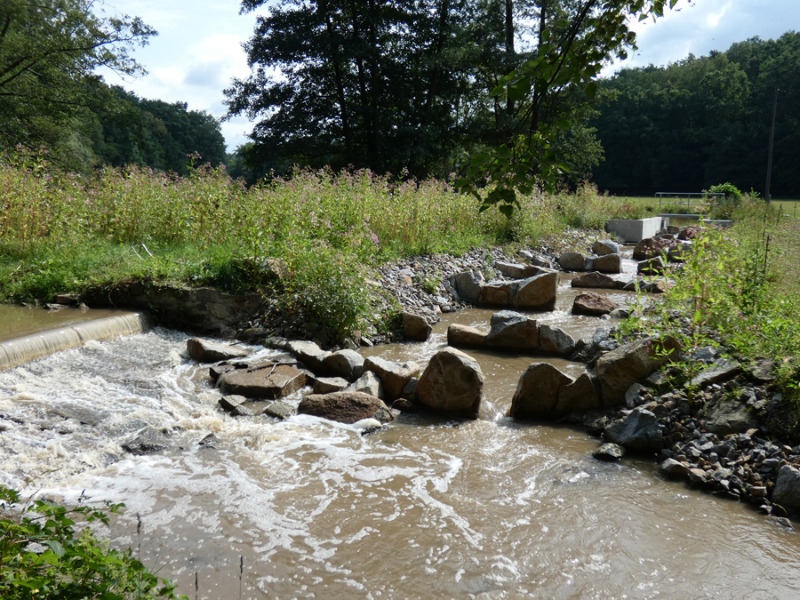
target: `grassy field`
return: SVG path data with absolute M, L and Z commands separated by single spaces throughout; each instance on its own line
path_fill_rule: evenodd
M 677 212 L 681 213 L 694 212 L 705 213 L 707 206 L 705 201 L 702 197 L 680 198 L 641 196 L 621 196 L 617 198 L 623 202 L 629 202 L 641 207 L 647 214 L 655 216 L 662 213 Z M 794 200 L 772 199 L 770 204 L 780 210 L 782 214 L 795 218 L 800 218 L 800 200 Z
M 570 227 L 601 227 L 608 216 L 626 216 L 631 204 L 601 196 L 589 185 L 572 194 L 537 194 L 519 199 L 521 208 L 511 220 L 494 209 L 479 213 L 476 199 L 455 193 L 449 184 L 439 181 L 396 181 L 365 171 L 350 173 L 302 170 L 285 179 L 245 189 L 222 170 L 200 165 L 183 178 L 136 168 L 108 169 L 91 178 L 51 173 L 35 156 L 22 155 L 0 161 L 0 301 L 51 302 L 52 295 L 133 280 L 211 285 L 230 291 L 258 289 L 285 302 L 284 310 L 301 310 L 337 333 L 359 328 L 372 313 L 366 283 L 368 267 L 405 255 L 436 253 L 460 254 L 472 248 L 505 244 L 534 246 Z M 279 259 L 284 273 L 278 288 L 260 275 L 266 259 Z

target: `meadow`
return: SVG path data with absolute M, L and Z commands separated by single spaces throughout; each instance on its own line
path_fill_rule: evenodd
M 248 188 L 228 176 L 222 168 L 194 165 L 186 178 L 137 168 L 105 169 L 92 178 L 50 172 L 41 158 L 23 153 L 0 162 L 0 301 L 50 303 L 53 295 L 134 280 L 216 286 L 227 291 L 259 290 L 302 305 L 326 326 L 340 332 L 359 327 L 371 308 L 364 280 L 370 267 L 403 255 L 438 253 L 460 254 L 472 248 L 504 244 L 535 246 L 569 227 L 601 227 L 608 215 L 623 216 L 631 208 L 627 203 L 606 198 L 589 185 L 571 194 L 537 194 L 521 198 L 520 209 L 511 220 L 494 210 L 480 212 L 475 198 L 455 193 L 448 183 L 436 180 L 398 181 L 366 171 L 344 172 L 297 170 L 291 177 Z M 278 259 L 284 270 L 279 289 L 259 277 L 266 259 Z

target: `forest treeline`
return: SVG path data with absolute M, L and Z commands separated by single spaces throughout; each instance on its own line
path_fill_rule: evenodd
M 772 195 L 800 196 L 800 110 L 800 34 L 790 31 L 776 40 L 749 39 L 732 45 L 728 50 L 701 57 L 692 56 L 668 66 L 625 69 L 603 83 L 605 98 L 591 122 L 604 149 L 605 159 L 593 170 L 593 178 L 600 188 L 619 194 L 651 194 L 657 191 L 696 192 L 722 182 L 731 182 L 741 189 L 763 192 L 765 186 L 771 125 L 775 110 L 774 150 L 771 186 Z
M 145 44 L 156 32 L 137 17 L 126 16 L 103 17 L 100 4 L 89 0 L 3 0 L 0 4 L 0 152 L 21 147 L 30 152 L 46 148 L 48 162 L 57 169 L 85 173 L 104 165 L 120 166 L 133 163 L 165 171 L 186 172 L 188 154 L 200 154 L 205 161 L 217 164 L 225 159 L 225 146 L 218 121 L 207 113 L 189 110 L 186 104 L 141 99 L 121 88 L 108 86 L 97 74 L 98 68 L 107 68 L 121 74 L 136 76 L 144 72 L 130 54 L 136 46 Z
M 0 150 L 47 147 L 51 162 L 67 170 L 86 172 L 102 166 L 134 164 L 185 174 L 190 154 L 214 165 L 227 162 L 230 173 L 253 182 L 269 173 L 286 174 L 296 167 L 368 168 L 377 173 L 446 178 L 472 173 L 466 189 L 474 192 L 482 179 L 510 192 L 493 201 L 513 202 L 513 188 L 523 188 L 530 177 L 576 185 L 587 179 L 616 194 L 650 194 L 656 191 L 699 191 L 726 180 L 745 190 L 763 191 L 774 100 L 777 94 L 772 195 L 800 194 L 800 167 L 794 151 L 800 141 L 800 34 L 789 32 L 777 40 L 750 39 L 706 57 L 690 57 L 669 66 L 626 69 L 605 80 L 597 76 L 605 60 L 624 57 L 635 37 L 625 24 L 627 16 L 662 13 L 667 0 L 630 3 L 609 0 L 600 7 L 596 0 L 429 0 L 357 3 L 328 0 L 287 0 L 260 17 L 246 47 L 251 73 L 225 90 L 229 116 L 246 115 L 254 122 L 251 140 L 227 157 L 219 121 L 205 112 L 189 110 L 186 104 L 142 99 L 118 87 L 107 86 L 97 72 L 99 66 L 132 75 L 142 72 L 129 51 L 157 33 L 135 17 L 99 18 L 90 0 L 4 0 L 0 20 Z M 266 0 L 242 0 L 242 11 L 258 10 Z

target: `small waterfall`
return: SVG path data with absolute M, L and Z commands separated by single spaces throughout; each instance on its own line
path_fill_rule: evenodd
M 109 317 L 30 335 L 7 341 L 0 342 L 0 370 L 11 368 L 56 352 L 80 346 L 91 340 L 101 341 L 142 332 L 148 329 L 146 318 L 141 312 Z

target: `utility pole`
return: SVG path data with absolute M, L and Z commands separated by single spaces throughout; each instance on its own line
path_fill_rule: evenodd
M 769 141 L 768 158 L 767 171 L 765 189 L 765 201 L 770 204 L 771 198 L 770 191 L 773 156 L 773 151 L 775 127 L 777 103 L 779 89 L 776 86 L 774 96 L 772 118 L 771 128 Z

